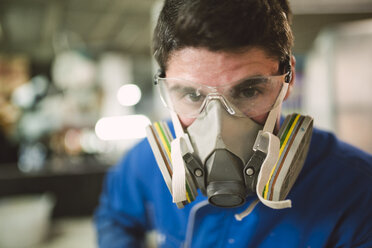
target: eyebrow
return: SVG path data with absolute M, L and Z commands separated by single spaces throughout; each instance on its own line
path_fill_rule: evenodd
M 170 90 L 172 92 L 193 92 L 197 91 L 197 88 L 195 88 L 188 86 L 182 87 L 184 86 L 178 85 L 177 85 L 170 87 L 169 91 Z
M 184 87 L 178 84 L 169 88 L 170 91 L 178 91 L 182 90 L 184 91 L 186 89 L 191 90 L 195 88 L 189 87 Z
M 242 79 L 240 83 L 236 85 L 235 84 L 232 88 L 234 91 L 238 91 L 245 88 L 250 87 L 257 85 L 266 83 L 268 81 L 268 77 L 262 76 L 255 76 L 257 77 L 252 77 L 244 79 Z
M 239 83 L 232 87 L 231 90 L 236 91 L 249 87 L 253 87 L 253 86 L 266 83 L 268 81 L 268 77 L 266 76 L 256 75 L 258 76 L 253 76 L 239 80 L 237 81 L 241 83 Z M 200 88 L 196 88 L 189 86 L 183 86 L 179 84 L 175 84 L 174 86 L 169 87 L 169 91 L 172 92 L 196 92 Z M 203 90 L 199 92 L 203 94 Z M 219 88 L 221 87 L 217 87 L 215 88 Z

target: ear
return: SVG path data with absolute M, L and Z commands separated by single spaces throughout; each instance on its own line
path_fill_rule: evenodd
M 291 54 L 291 59 L 290 59 L 292 74 L 291 81 L 289 83 L 288 89 L 286 95 L 284 99 L 285 100 L 289 97 L 293 88 L 295 82 L 295 78 L 296 74 L 295 71 L 296 60 L 294 56 L 292 55 Z

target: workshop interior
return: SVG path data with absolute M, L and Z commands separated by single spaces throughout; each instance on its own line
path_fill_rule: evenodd
M 97 247 L 92 217 L 98 203 L 105 174 L 131 147 L 146 137 L 145 127 L 151 122 L 170 118 L 153 85 L 153 77 L 158 68 L 151 55 L 151 38 L 156 19 L 163 2 L 158 0 L 0 0 L 0 247 L 71 247 Z M 289 99 L 283 104 L 283 115 L 296 112 L 314 117 L 314 126 L 334 132 L 341 139 L 372 154 L 372 45 L 372 1 L 368 0 L 290 0 L 293 13 L 293 30 L 295 38 L 293 53 L 296 59 L 296 80 L 294 89 Z M 150 240 L 148 247 L 155 247 Z

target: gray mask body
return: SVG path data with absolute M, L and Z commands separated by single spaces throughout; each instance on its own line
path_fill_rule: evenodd
M 203 194 L 207 196 L 210 202 L 214 205 L 224 207 L 235 207 L 243 204 L 247 195 L 255 193 L 255 190 L 247 188 L 244 177 L 244 170 L 245 166 L 253 154 L 253 146 L 258 133 L 263 127 L 247 117 L 237 117 L 229 114 L 218 100 L 214 100 L 209 103 L 200 115 L 187 129 L 194 151 L 193 156 L 201 168 L 202 173 L 196 181 Z M 190 169 L 195 171 L 195 168 Z M 188 167 L 191 168 L 187 162 Z

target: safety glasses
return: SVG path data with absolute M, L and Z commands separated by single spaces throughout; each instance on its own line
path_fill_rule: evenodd
M 227 84 L 223 86 L 213 87 L 178 78 L 164 78 L 160 76 L 160 73 L 155 76 L 155 83 L 159 90 L 161 98 L 167 108 L 172 110 L 181 116 L 192 118 L 196 118 L 205 108 L 209 101 L 215 100 L 219 100 L 226 110 L 232 115 L 243 117 L 245 116 L 252 117 L 258 116 L 269 112 L 274 106 L 277 98 L 283 86 L 286 82 L 286 78 L 290 72 L 282 75 L 268 76 L 258 76 L 245 78 L 238 81 Z

